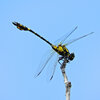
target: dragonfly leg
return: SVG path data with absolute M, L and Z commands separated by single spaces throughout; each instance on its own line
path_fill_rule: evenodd
M 61 66 L 62 65 L 60 61 L 63 60 L 64 57 L 59 57 L 58 62 Z
M 58 59 L 58 63 L 61 65 L 62 65 L 59 60 Z

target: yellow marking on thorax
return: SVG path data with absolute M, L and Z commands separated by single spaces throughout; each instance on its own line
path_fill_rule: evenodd
M 68 52 L 70 51 L 65 47 L 62 48 Z
M 63 52 L 63 50 L 62 46 L 58 46 L 57 49 L 59 52 Z
M 57 52 L 63 52 L 63 50 L 62 46 L 58 46 L 52 45 L 52 48 Z
M 67 54 L 65 53 L 69 52 L 67 48 L 66 47 L 62 45 L 57 45 L 59 46 L 52 45 L 52 48 L 59 54 Z

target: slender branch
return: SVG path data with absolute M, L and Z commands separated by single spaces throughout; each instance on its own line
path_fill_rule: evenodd
M 66 66 L 67 62 L 65 59 L 64 61 L 61 66 L 61 68 L 60 66 L 64 79 L 64 81 L 66 89 L 66 100 L 70 100 L 70 92 L 71 86 L 71 82 L 68 81 L 68 78 L 65 71 Z

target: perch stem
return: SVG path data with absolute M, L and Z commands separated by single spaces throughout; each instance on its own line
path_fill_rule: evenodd
M 65 71 L 66 65 L 67 63 L 65 59 L 61 66 L 61 71 L 64 78 L 64 81 L 66 89 L 66 100 L 70 100 L 70 92 L 71 86 L 71 82 L 68 81 L 68 78 Z

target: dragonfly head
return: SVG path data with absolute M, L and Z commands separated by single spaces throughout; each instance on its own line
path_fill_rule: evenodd
M 72 60 L 74 59 L 75 55 L 76 54 L 72 53 L 69 55 L 69 60 L 73 61 Z

